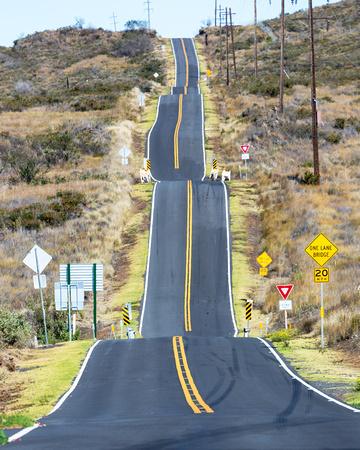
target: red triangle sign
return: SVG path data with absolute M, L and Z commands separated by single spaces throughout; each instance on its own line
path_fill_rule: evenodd
M 241 150 L 242 149 L 244 153 L 247 153 L 249 148 L 249 145 L 244 145 L 246 146 L 241 146 Z
M 295 285 L 278 285 L 276 286 L 284 300 L 286 300 L 288 297 L 290 293 L 294 286 Z

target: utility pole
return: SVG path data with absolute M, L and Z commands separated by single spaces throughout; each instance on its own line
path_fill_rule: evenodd
M 217 25 L 217 0 L 215 0 L 215 28 Z
M 229 68 L 228 51 L 228 22 L 227 17 L 228 19 L 227 7 L 225 8 L 226 26 L 226 84 L 229 85 Z
M 312 115 L 312 123 L 313 145 L 314 171 L 314 175 L 319 177 L 318 184 L 320 184 L 320 175 L 319 164 L 318 145 L 317 122 L 317 108 L 316 93 L 315 70 L 315 64 L 314 41 L 313 18 L 312 0 L 309 0 L 309 7 L 310 29 L 310 48 L 311 70 L 311 93 Z
M 220 33 L 220 73 L 222 76 L 223 68 L 222 51 L 222 11 L 223 11 L 220 4 L 219 9 L 219 15 Z
M 281 0 L 281 44 L 280 65 L 280 82 L 279 103 L 279 108 L 281 115 L 283 112 L 283 102 L 284 80 L 284 36 L 285 30 L 284 5 L 285 1 Z
M 152 8 L 150 8 L 150 3 L 152 3 L 148 0 L 147 0 L 144 2 L 144 6 L 145 4 L 146 6 L 145 12 L 146 10 L 148 14 L 148 28 L 150 31 L 150 10 L 152 10 Z
M 116 26 L 116 24 L 118 24 L 115 19 L 118 17 L 114 15 L 114 12 L 113 15 L 109 18 L 112 19 L 113 19 L 114 30 L 115 32 L 117 31 Z
M 255 79 L 257 79 L 258 70 L 257 69 L 257 15 L 256 0 L 254 0 L 254 55 L 255 73 Z
M 237 78 L 236 67 L 235 53 L 234 44 L 233 26 L 232 23 L 232 16 L 231 7 L 229 11 L 230 17 L 230 24 L 231 34 L 232 48 L 233 56 L 234 72 L 234 76 L 235 80 Z M 235 14 L 234 12 L 233 14 Z

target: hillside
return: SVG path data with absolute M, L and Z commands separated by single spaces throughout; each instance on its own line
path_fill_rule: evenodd
M 39 338 L 43 337 L 39 295 L 32 285 L 32 272 L 21 262 L 35 242 L 54 258 L 45 270 L 49 287 L 45 291 L 45 302 L 49 310 L 49 341 L 55 341 L 66 334 L 64 313 L 54 313 L 52 283 L 58 280 L 59 263 L 104 263 L 105 292 L 100 293 L 99 318 L 109 309 L 108 302 L 122 280 L 113 273 L 125 275 L 127 262 L 123 255 L 127 237 L 122 235 L 132 213 L 145 206 L 131 200 L 132 185 L 142 164 L 145 129 L 149 129 L 146 106 L 142 124 L 137 94 L 145 92 L 147 106 L 164 87 L 167 76 L 162 48 L 164 41 L 156 37 L 156 32 L 141 29 L 115 33 L 99 29 L 82 29 L 68 27 L 57 30 L 33 34 L 15 42 L 12 48 L 0 47 L 0 203 L 0 282 L 2 289 L 0 308 L 25 314 Z M 92 294 L 87 292 L 87 310 L 78 318 L 85 334 L 91 336 Z M 125 172 L 118 152 L 124 145 L 133 151 Z M 100 337 L 105 332 L 99 322 Z M 160 74 L 156 81 L 153 75 L 156 71 Z
M 219 30 L 212 27 L 203 29 L 197 39 L 207 60 L 207 69 L 211 70 L 211 94 L 218 107 L 220 121 L 217 130 L 213 129 L 209 144 L 215 150 L 220 165 L 231 169 L 234 176 L 239 177 L 238 165 L 242 162 L 240 145 L 250 144 L 249 184 L 257 190 L 260 222 L 260 242 L 255 246 L 252 261 L 254 274 L 258 273 L 259 266 L 254 259 L 265 250 L 273 260 L 269 268 L 269 275 L 265 280 L 265 299 L 260 311 L 271 319 L 273 331 L 284 326 L 283 313 L 278 312 L 279 295 L 276 284 L 295 284 L 291 297 L 294 305 L 290 320 L 296 329 L 320 337 L 320 286 L 313 281 L 315 264 L 304 252 L 305 248 L 321 231 L 340 249 L 328 264 L 330 268 L 330 283 L 324 284 L 325 326 L 325 340 L 328 346 L 345 342 L 353 349 L 359 348 L 359 325 L 360 311 L 358 286 L 359 262 L 358 248 L 359 232 L 359 169 L 360 117 L 358 76 L 360 56 L 358 43 L 360 27 L 359 20 L 360 6 L 358 1 L 350 0 L 314 9 L 314 17 L 333 17 L 328 32 L 326 20 L 315 20 L 315 42 L 318 109 L 322 111 L 322 123 L 319 127 L 319 146 L 321 183 L 319 187 L 307 184 L 305 173 L 313 171 L 310 93 L 310 64 L 308 30 L 305 11 L 285 18 L 285 69 L 288 76 L 285 80 L 284 114 L 279 114 L 279 77 L 280 41 L 273 38 L 279 35 L 280 19 L 271 20 L 260 25 L 258 31 L 258 78 L 254 79 L 254 26 L 233 28 L 238 78 L 234 79 L 232 53 L 229 54 L 230 85 L 226 86 L 225 31 L 222 37 L 223 70 L 221 75 L 220 64 Z M 259 309 L 260 276 L 252 295 Z M 302 17 L 300 21 L 292 19 Z

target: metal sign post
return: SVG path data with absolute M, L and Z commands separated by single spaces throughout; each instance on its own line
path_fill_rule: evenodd
M 76 324 L 76 314 L 73 315 L 73 328 L 71 325 L 71 310 L 84 310 L 84 293 L 83 282 L 63 283 L 59 282 L 55 282 L 54 286 L 55 294 L 55 306 L 56 310 L 61 311 L 67 310 L 68 316 L 68 323 L 69 341 L 72 341 L 72 336 L 75 332 Z
M 321 347 L 323 350 L 324 346 L 324 315 L 323 298 L 323 283 L 321 283 Z
M 44 324 L 44 328 L 46 345 L 48 348 L 48 340 L 47 333 L 46 318 L 43 298 L 42 287 L 42 280 L 40 275 L 41 273 L 52 259 L 52 257 L 35 244 L 34 246 L 30 251 L 26 257 L 24 258 L 23 263 L 33 270 L 37 274 L 38 284 L 40 291 L 43 318 Z
M 260 301 L 260 305 L 262 305 L 263 288 L 263 284 L 264 276 L 268 275 L 267 274 L 267 270 L 266 268 L 272 261 L 272 260 L 269 255 L 265 252 L 264 252 L 257 258 L 257 262 L 261 265 L 260 274 L 262 277 L 261 290 Z
M 60 264 L 60 282 L 66 284 L 74 284 L 74 282 L 83 282 L 83 287 L 84 291 L 93 291 L 94 295 L 93 318 L 94 322 L 93 331 L 95 340 L 97 337 L 97 305 L 96 307 L 97 299 L 97 291 L 103 291 L 103 264 Z
M 41 301 L 43 318 L 45 335 L 46 347 L 48 347 L 48 338 L 47 333 L 46 318 L 44 305 L 42 289 L 41 283 L 41 279 L 39 269 L 39 265 L 37 252 L 37 248 L 36 247 L 34 248 L 36 264 L 38 279 L 38 281 L 40 292 Z
M 304 250 L 321 268 L 338 252 L 338 248 L 321 232 Z M 321 348 L 324 348 L 324 332 L 323 328 L 324 318 L 323 291 L 323 282 L 329 282 L 329 268 L 324 268 L 322 269 L 315 269 L 314 276 L 314 282 L 321 282 L 321 308 L 320 312 L 321 324 Z
M 119 149 L 119 154 L 122 156 L 124 168 L 124 175 L 125 177 L 126 169 L 126 165 L 128 164 L 128 160 L 127 158 L 131 153 L 131 152 L 128 148 L 124 146 L 120 151 Z
M 292 310 L 292 301 L 290 300 L 283 300 L 279 301 L 279 310 L 284 310 L 285 316 L 285 329 L 288 329 L 287 316 L 287 310 Z
M 145 96 L 143 93 L 140 93 L 137 97 L 139 101 L 139 103 L 141 114 L 141 123 L 143 119 L 143 111 Z

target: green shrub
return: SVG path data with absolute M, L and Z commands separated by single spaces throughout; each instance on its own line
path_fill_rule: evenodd
M 4 445 L 4 444 L 8 443 L 8 439 L 5 434 L 3 430 L 0 430 L 0 445 Z
M 0 210 L 0 227 L 6 227 L 12 230 L 18 229 L 22 227 L 28 230 L 37 230 L 45 226 L 58 226 L 71 219 L 82 216 L 82 208 L 85 204 L 86 198 L 84 194 L 78 192 L 66 191 L 58 191 L 55 197 L 48 197 L 48 200 L 54 200 L 49 204 L 37 202 L 23 207 L 16 208 L 10 211 L 4 210 Z
M 320 175 L 316 175 L 311 172 L 306 171 L 303 176 L 301 181 L 302 181 L 303 184 L 312 185 L 319 185 Z
M 20 348 L 22 348 L 26 346 L 30 337 L 31 331 L 30 325 L 26 322 L 24 314 L 12 312 L 8 310 L 2 310 L 0 313 L 0 344 L 7 346 L 14 346 Z
M 319 137 L 321 137 L 326 141 L 333 144 L 336 144 L 340 142 L 342 137 L 342 133 L 340 132 L 337 133 L 333 132 L 320 132 L 319 135 Z
M 68 322 L 68 311 L 57 311 L 54 307 L 54 301 L 52 297 L 44 297 L 44 306 L 45 310 L 48 340 L 49 344 L 54 344 L 58 342 L 69 341 Z M 37 337 L 39 342 L 43 344 L 46 343 L 42 309 L 40 301 L 38 298 L 34 298 L 30 301 L 29 305 L 33 312 L 33 319 Z M 76 340 L 80 339 L 80 328 L 78 328 L 72 337 L 72 340 Z
M 335 121 L 334 128 L 339 128 L 343 130 L 345 128 L 345 124 L 346 122 L 345 118 L 335 118 Z
M 293 330 L 289 330 L 283 329 L 267 335 L 267 338 L 273 342 L 286 342 L 293 338 L 297 333 Z
M 354 390 L 358 392 L 360 391 L 360 377 L 358 377 L 355 384 Z

